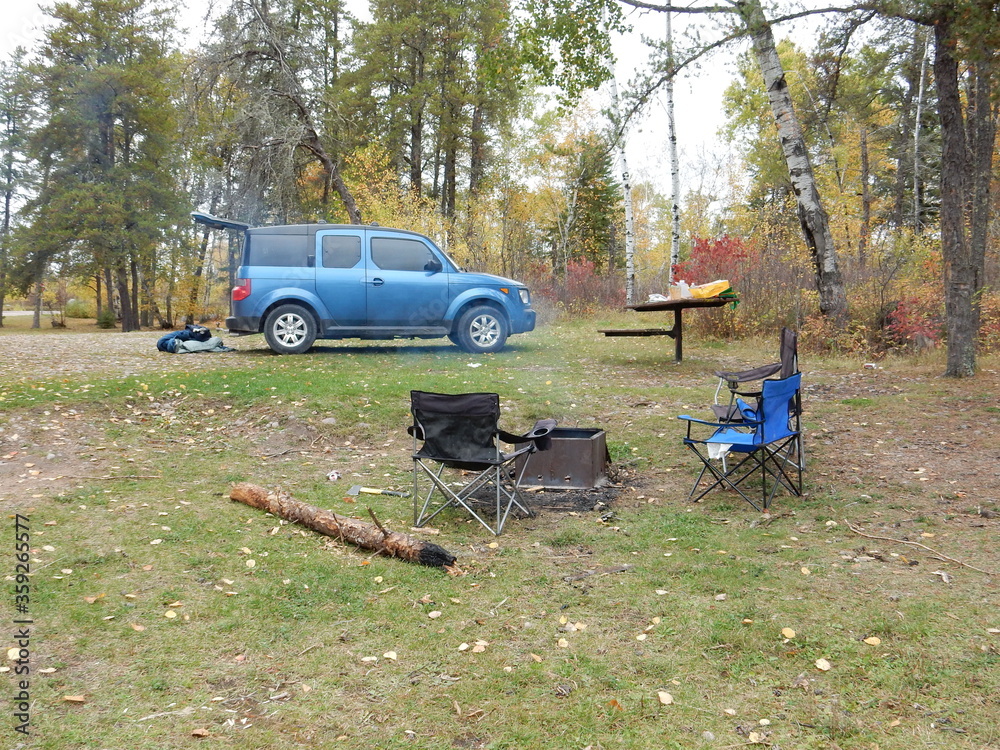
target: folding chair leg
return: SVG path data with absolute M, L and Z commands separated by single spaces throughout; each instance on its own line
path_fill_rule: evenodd
M 515 506 L 529 516 L 534 516 L 514 485 L 511 489 L 506 488 L 503 478 L 504 464 L 499 464 L 481 473 L 471 482 L 462 487 L 458 493 L 454 492 L 441 477 L 444 468 L 444 464 L 439 464 L 435 470 L 419 459 L 414 459 L 414 526 L 419 528 L 425 525 L 448 507 L 459 506 L 466 511 L 490 532 L 497 536 L 501 534 L 506 522 Z M 495 506 L 495 525 L 491 525 L 471 504 L 474 493 L 492 483 Z M 421 469 L 431 484 L 425 496 L 419 486 L 419 478 Z M 435 493 L 440 493 L 443 499 L 442 504 L 432 512 L 427 513 Z

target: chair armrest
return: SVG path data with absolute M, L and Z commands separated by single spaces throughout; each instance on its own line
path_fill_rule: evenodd
M 519 444 L 527 442 L 533 443 L 533 448 L 540 451 L 547 450 L 551 445 L 551 439 L 550 435 L 558 423 L 555 419 L 543 419 L 537 421 L 531 430 L 525 434 L 519 435 L 507 432 L 503 430 L 498 430 L 498 437 L 503 441 L 509 444 Z
M 732 372 L 720 371 L 713 373 L 718 377 L 730 383 L 735 383 L 750 382 L 764 379 L 773 375 L 780 371 L 782 364 L 779 362 L 761 366 L 745 371 Z
M 719 427 L 730 426 L 729 423 L 709 421 L 700 419 L 686 415 L 678 415 L 677 419 L 692 423 L 715 427 Z

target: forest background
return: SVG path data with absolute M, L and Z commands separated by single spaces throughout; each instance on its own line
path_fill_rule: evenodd
M 805 346 L 878 355 L 888 351 L 949 345 L 948 375 L 973 375 L 976 352 L 1000 348 L 995 178 L 998 4 L 981 0 L 868 0 L 819 15 L 807 43 L 780 37 L 782 24 L 820 9 L 754 0 L 671 8 L 684 30 L 667 44 L 662 31 L 668 3 L 468 0 L 372 0 L 365 14 L 338 0 L 236 0 L 218 5 L 194 49 L 178 26 L 178 7 L 148 0 L 85 0 L 51 5 L 40 39 L 0 61 L 4 210 L 0 247 L 0 310 L 13 303 L 63 316 L 93 317 L 101 327 L 133 330 L 225 316 L 237 266 L 235 237 L 199 230 L 188 215 L 195 208 L 254 224 L 324 220 L 406 227 L 434 237 L 463 267 L 517 277 L 529 284 L 544 318 L 620 305 L 666 289 L 673 274 L 693 284 L 728 278 L 742 299 L 737 309 L 691 321 L 708 333 L 735 338 L 794 325 Z M 720 138 L 728 147 L 686 163 L 682 190 L 674 196 L 666 178 L 640 168 L 632 180 L 620 158 L 621 145 L 680 75 L 693 81 L 728 70 Z M 607 96 L 615 67 L 612 40 L 625 32 L 642 39 L 640 68 L 616 71 L 621 98 Z M 796 126 L 812 185 L 805 191 L 787 134 Z M 776 109 L 777 90 L 788 90 L 790 121 Z M 818 234 L 808 199 L 814 191 L 823 231 Z M 769 44 L 776 54 L 777 73 L 765 63 Z

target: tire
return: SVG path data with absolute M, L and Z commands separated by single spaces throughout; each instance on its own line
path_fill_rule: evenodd
M 277 354 L 298 354 L 307 351 L 314 343 L 317 333 L 317 325 L 311 313 L 302 307 L 294 304 L 286 304 L 276 308 L 269 313 L 265 321 L 264 334 L 269 347 Z
M 509 326 L 504 316 L 494 307 L 487 305 L 482 305 L 467 309 L 460 317 L 454 333 L 450 337 L 464 351 L 472 353 L 490 353 L 500 351 L 504 346 L 509 334 Z

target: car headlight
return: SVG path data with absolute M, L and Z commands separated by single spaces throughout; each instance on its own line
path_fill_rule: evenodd
M 530 305 L 530 294 L 528 288 L 520 288 L 518 291 L 521 302 L 526 306 Z

